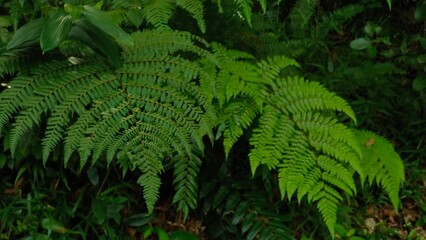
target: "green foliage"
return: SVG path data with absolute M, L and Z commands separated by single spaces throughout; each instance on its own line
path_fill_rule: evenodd
M 330 233 L 334 236 L 339 205 L 345 198 L 350 199 L 357 193 L 357 179 L 382 186 L 396 209 L 400 206 L 399 189 L 404 180 L 404 167 L 401 159 L 387 140 L 371 132 L 354 130 L 353 125 L 357 123 L 355 113 L 345 100 L 315 81 L 307 81 L 301 74 L 304 62 L 316 66 L 311 60 L 328 60 L 327 70 L 332 73 L 334 68 L 330 45 L 322 44 L 332 32 L 342 34 L 341 25 L 363 11 L 362 5 L 346 5 L 317 18 L 319 1 L 296 0 L 283 25 L 289 28 L 289 35 L 272 32 L 278 24 L 266 20 L 272 15 L 266 1 L 237 0 L 230 3 L 236 6 L 235 10 L 216 0 L 220 11 L 225 5 L 228 11 L 260 33 L 255 39 L 259 39 L 259 46 L 253 46 L 253 52 L 259 59 L 244 51 L 228 50 L 224 47 L 183 31 L 173 31 L 170 23 L 179 7 L 196 20 L 199 29 L 203 34 L 207 30 L 203 7 L 208 5 L 207 1 L 168 0 L 156 1 L 115 0 L 107 3 L 100 2 L 93 6 L 84 1 L 67 3 L 63 8 L 46 3 L 47 14 L 33 15 L 19 28 L 6 44 L 0 45 L 0 76 L 7 76 L 7 88 L 0 92 L 0 134 L 4 133 L 12 158 L 19 158 L 21 145 L 33 131 L 42 136 L 40 157 L 45 166 L 63 156 L 63 168 L 70 168 L 79 163 L 78 171 L 88 168 L 89 181 L 96 186 L 99 182 L 97 166 L 110 166 L 117 161 L 123 173 L 130 171 L 138 173 L 137 183 L 143 187 L 143 196 L 148 213 L 153 213 L 160 197 L 160 186 L 168 180 L 161 174 L 171 168 L 175 193 L 172 200 L 186 221 L 199 202 L 198 177 L 205 161 L 204 150 L 209 147 L 208 141 L 223 141 L 223 152 L 217 153 L 231 160 L 240 141 L 248 141 L 246 155 L 251 174 L 255 179 L 261 173 L 263 182 L 275 173 L 280 199 L 270 200 L 271 190 L 265 192 L 250 188 L 250 181 L 220 182 L 216 192 L 211 190 L 202 193 L 205 214 L 213 212 L 229 223 L 227 229 L 248 239 L 265 238 L 292 239 L 292 234 L 282 228 L 288 221 L 279 209 L 283 198 L 297 196 L 298 202 L 315 203 Z M 123 204 L 128 200 L 121 198 L 100 198 L 96 197 L 92 203 L 91 221 L 106 228 L 105 236 L 116 237 L 107 225 L 109 221 L 120 222 L 117 204 Z M 62 230 L 64 225 L 55 218 L 45 218 L 40 225 L 50 232 Z M 163 228 L 149 226 L 144 233 L 146 237 L 155 232 L 161 238 L 167 236 Z M 375 40 L 366 42 L 354 41 L 351 46 L 356 49 L 372 48 Z M 9 10 L 18 20 L 25 16 L 13 0 Z M 31 48 L 45 55 L 28 62 L 26 54 Z M 301 64 L 281 54 L 293 57 L 303 57 Z M 217 234 L 224 238 L 230 236 L 223 232 Z M 118 25 L 123 25 L 130 35 Z M 375 42 L 387 43 L 382 39 Z
M 362 165 L 366 171 L 365 176 L 371 185 L 374 179 L 376 183 L 384 188 L 389 195 L 395 210 L 398 210 L 399 206 L 399 191 L 400 187 L 405 180 L 402 162 L 399 155 L 394 150 L 392 145 L 388 140 L 369 131 L 356 131 L 356 135 L 360 142 L 363 153 Z
M 327 91 L 316 83 L 297 78 L 284 79 L 278 82 L 277 86 L 279 90 L 269 98 L 270 105 L 266 107 L 259 121 L 259 128 L 255 129 L 250 141 L 254 148 L 250 154 L 250 162 L 253 175 L 260 164 L 265 164 L 271 169 L 279 168 L 279 184 L 282 197 L 286 195 L 290 198 L 296 191 L 299 202 L 306 194 L 309 201 L 318 202 L 318 208 L 322 214 L 332 235 L 336 219 L 337 205 L 342 199 L 339 193 L 340 190 L 352 196 L 356 191 L 351 169 L 355 169 L 362 177 L 364 173 L 360 161 L 360 151 L 355 137 L 351 130 L 336 121 L 328 110 L 337 110 L 345 112 L 349 116 L 354 117 L 354 114 L 344 100 Z
M 43 113 L 48 113 L 46 129 L 43 141 L 43 158 L 46 163 L 51 152 L 62 139 L 64 143 L 65 165 L 75 150 L 79 151 L 82 168 L 91 155 L 93 165 L 104 153 L 110 163 L 118 151 L 133 162 L 133 167 L 139 167 L 143 173 L 139 181 L 144 188 L 146 200 L 150 210 L 157 198 L 160 181 L 158 174 L 163 170 L 161 159 L 175 152 L 192 156 L 192 143 L 202 149 L 203 145 L 201 139 L 212 127 L 213 116 L 210 107 L 193 80 L 201 70 L 196 64 L 178 56 L 173 56 L 174 52 L 183 51 L 206 56 L 206 51 L 192 44 L 197 38 L 184 33 L 159 33 L 148 31 L 133 35 L 137 43 L 134 48 L 124 49 L 122 57 L 123 67 L 115 72 L 110 71 L 107 65 L 98 59 L 86 59 L 81 63 L 73 64 L 65 60 L 40 65 L 32 70 L 27 76 L 20 76 L 10 83 L 11 88 L 4 91 L 1 98 L 1 128 L 15 113 L 19 113 L 11 130 L 11 152 L 15 152 L 18 143 L 33 126 L 39 124 Z M 22 104 L 14 104 L 18 100 Z
M 229 162 L 223 162 L 217 174 L 214 174 L 214 180 L 204 182 L 201 188 L 201 195 L 203 202 L 203 212 L 210 217 L 206 223 L 210 225 L 211 236 L 216 239 L 294 239 L 293 235 L 288 227 L 291 223 L 291 216 L 287 215 L 283 215 L 279 213 L 280 203 L 273 200 L 270 196 L 271 192 L 265 191 L 261 185 L 256 185 L 259 179 L 257 176 L 255 179 L 238 179 L 233 175 L 228 167 L 231 167 Z M 267 173 L 264 177 L 265 185 L 269 185 L 270 181 Z

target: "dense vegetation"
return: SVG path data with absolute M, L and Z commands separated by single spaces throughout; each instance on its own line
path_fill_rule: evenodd
M 422 239 L 426 237 L 426 184 L 425 180 L 426 136 L 426 1 L 385 1 L 365 0 L 344 2 L 305 0 L 288 1 L 246 0 L 223 1 L 203 0 L 112 0 L 106 1 L 68 0 L 0 0 L 0 191 L 0 239 L 353 239 Z

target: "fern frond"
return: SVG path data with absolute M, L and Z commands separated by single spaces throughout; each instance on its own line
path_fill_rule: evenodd
M 198 180 L 197 180 L 202 161 L 199 156 L 200 152 L 197 153 L 197 149 L 194 149 L 192 155 L 187 156 L 185 155 L 179 155 L 175 157 L 172 161 L 174 162 L 174 177 L 173 184 L 175 187 L 176 192 L 173 198 L 173 204 L 177 203 L 178 210 L 182 211 L 184 219 L 187 219 L 190 209 L 195 209 L 197 205 L 198 199 Z
M 403 162 L 400 157 L 395 151 L 391 143 L 383 137 L 369 131 L 365 131 L 355 130 L 355 134 L 359 140 L 359 143 L 363 153 L 362 164 L 366 173 L 366 177 L 371 184 L 374 181 L 383 187 L 389 196 L 395 210 L 398 211 L 398 207 L 400 202 L 399 193 L 400 188 L 405 179 Z M 366 178 L 362 178 L 361 181 L 364 182 Z
M 131 159 L 142 163 L 139 167 L 143 174 L 139 177 L 138 182 L 143 188 L 143 194 L 149 213 L 152 213 L 154 209 L 154 205 L 158 199 L 160 184 L 161 186 L 161 180 L 159 174 L 163 169 L 161 161 L 157 160 L 162 158 L 161 157 L 152 152 L 142 151 L 141 154 L 147 154 L 141 159 Z M 158 161 L 153 161 L 154 158 Z M 141 155 L 137 157 L 142 157 Z
M 0 47 L 0 78 L 2 78 L 6 75 L 13 75 L 20 70 L 27 68 L 30 60 L 26 53 L 28 53 L 28 49 L 15 49 L 9 50 L 1 49 Z
M 223 121 L 219 120 L 222 124 L 224 129 L 224 140 L 225 156 L 229 156 L 228 155 L 232 147 L 243 134 L 244 130 L 248 128 L 252 123 L 258 114 L 259 110 L 254 102 L 249 100 L 244 99 L 243 101 L 235 101 L 225 106 L 222 117 Z M 221 128 L 221 126 L 218 127 Z
M 349 105 L 342 99 L 315 82 L 308 82 L 301 78 L 296 77 L 290 78 L 274 80 L 274 90 L 265 101 L 267 105 L 263 107 L 258 126 L 253 131 L 250 142 L 253 147 L 249 155 L 252 174 L 256 171 L 259 165 L 265 164 L 270 169 L 278 169 L 279 185 L 281 196 L 290 198 L 296 194 L 299 203 L 303 197 L 307 196 L 309 201 L 317 202 L 319 210 L 324 219 L 327 226 L 332 234 L 336 220 L 337 205 L 343 200 L 340 191 L 350 196 L 357 192 L 353 176 L 354 170 L 364 177 L 364 170 L 361 165 L 360 157 L 362 153 L 357 138 L 351 130 L 339 122 L 334 111 L 343 112 L 355 120 L 355 116 Z M 269 78 L 278 78 L 279 74 L 277 70 L 271 70 Z
M 321 192 L 315 197 L 313 197 L 318 199 L 317 207 L 321 214 L 326 224 L 331 235 L 332 236 L 334 236 L 334 230 L 337 219 L 336 214 L 337 216 L 337 211 L 338 203 L 342 200 L 339 193 L 337 192 L 332 188 L 325 185 Z
M 264 109 L 259 121 L 259 127 L 253 130 L 253 134 L 250 139 L 250 143 L 254 148 L 249 155 L 252 174 L 254 174 L 258 166 L 265 163 L 271 169 L 276 167 L 279 163 L 282 157 L 282 153 L 287 146 L 294 133 L 294 123 L 289 120 L 288 117 L 284 116 L 278 111 L 271 106 L 266 106 Z M 275 141 L 279 137 L 280 141 Z
M 110 73 L 106 73 L 96 77 L 94 80 L 92 76 L 83 79 L 78 84 L 79 91 L 68 92 L 63 100 L 52 112 L 48 120 L 45 135 L 43 142 L 43 160 L 46 161 L 53 148 L 62 140 L 64 132 L 64 128 L 69 125 L 72 113 L 76 113 L 79 115 L 86 111 L 86 107 L 92 100 L 97 99 L 106 94 L 111 93 L 118 88 L 119 84 L 116 77 Z
M 315 111 L 334 110 L 343 112 L 355 122 L 357 121 L 353 111 L 346 101 L 327 90 L 323 86 L 316 82 L 310 82 L 306 81 L 302 78 L 296 77 L 288 77 L 288 78 L 277 81 L 278 90 L 270 97 L 270 102 L 282 109 L 283 113 L 289 113 L 294 114 L 309 111 Z
M 170 30 L 170 26 L 169 28 L 168 23 L 172 15 L 173 11 L 175 7 L 173 3 L 173 0 L 144 0 L 143 3 L 142 13 L 144 18 L 146 19 L 148 23 L 152 24 L 155 28 L 162 30 Z
M 315 155 L 309 147 L 309 143 L 305 135 L 300 131 L 296 131 L 285 152 L 278 153 L 282 155 L 281 159 L 279 159 L 281 163 L 279 170 L 279 184 L 282 197 L 287 195 L 289 200 L 292 196 L 301 186 L 306 185 L 305 181 L 310 179 L 306 179 L 305 176 L 309 175 L 318 174 L 318 171 L 314 171 L 316 163 Z M 301 192 L 299 192 L 298 198 L 301 199 L 305 193 L 304 194 L 303 187 Z
M 98 59 L 86 58 L 82 61 L 71 63 L 66 60 L 48 62 L 32 69 L 28 75 L 24 73 L 11 81 L 10 88 L 0 93 L 0 127 L 8 123 L 11 118 L 17 116 L 11 130 L 11 150 L 15 151 L 18 143 L 31 128 L 47 118 L 47 125 L 42 143 L 44 162 L 48 159 L 50 152 L 64 139 L 64 160 L 66 165 L 75 150 L 80 156 L 80 166 L 83 167 L 89 159 L 94 163 L 105 156 L 108 164 L 118 155 L 123 156 L 123 170 L 138 167 L 142 172 L 139 182 L 144 188 L 144 196 L 149 211 L 152 211 L 157 198 L 160 179 L 158 175 L 163 169 L 162 162 L 165 157 L 177 154 L 181 155 L 192 156 L 194 145 L 201 153 L 204 147 L 203 138 L 206 134 L 213 138 L 212 130 L 216 120 L 215 111 L 210 101 L 200 88 L 199 80 L 203 75 L 206 82 L 216 77 L 203 70 L 196 58 L 211 59 L 213 64 L 214 57 L 206 49 L 207 44 L 201 39 L 186 33 L 172 32 L 147 31 L 134 34 L 136 44 L 132 47 L 125 48 L 122 53 L 122 67 L 110 70 L 108 64 Z M 184 172 L 179 169 L 176 184 L 180 185 L 182 176 L 189 181 L 184 185 L 188 191 L 177 195 L 183 209 L 194 208 L 195 188 L 189 188 L 197 165 L 190 163 Z
M 115 108 L 121 103 L 125 102 L 125 96 L 121 91 L 117 91 L 110 94 L 106 94 L 105 98 L 95 100 L 91 109 L 83 112 L 75 122 L 75 123 L 68 127 L 66 131 L 66 136 L 64 142 L 64 161 L 65 165 L 66 165 L 73 152 L 78 149 L 82 141 L 89 136 L 86 131 L 89 127 L 97 123 L 97 116 L 102 116 L 102 112 L 106 112 L 110 109 Z M 109 161 L 113 160 L 111 158 Z
M 142 60 L 148 58 L 152 58 L 154 54 L 160 56 L 172 55 L 180 51 L 194 53 L 201 57 L 206 57 L 210 60 L 214 61 L 212 54 L 202 47 L 208 47 L 209 44 L 204 40 L 198 37 L 186 32 L 173 31 L 167 32 L 155 30 L 146 30 L 142 32 L 137 32 L 133 34 L 134 38 L 138 40 L 135 43 L 135 47 L 125 49 L 126 55 L 129 60 L 132 59 L 131 56 L 136 57 L 135 62 L 137 59 Z
M 319 32 L 323 34 L 323 38 L 327 36 L 325 35 L 331 30 L 336 30 L 334 31 L 340 32 L 340 25 L 356 16 L 364 11 L 364 7 L 361 5 L 355 4 L 353 5 L 348 5 L 334 11 L 324 18 L 320 23 L 318 27 L 319 28 Z
M 360 157 L 362 155 L 361 150 L 359 147 L 358 140 L 352 130 L 348 129 L 344 124 L 338 123 L 337 119 L 330 117 L 323 116 L 319 113 L 312 113 L 308 113 L 296 114 L 293 115 L 293 119 L 299 128 L 313 135 L 315 135 L 322 139 L 331 138 L 336 141 L 346 143 L 349 147 L 357 152 Z
M 265 60 L 263 60 L 258 63 L 259 69 L 259 74 L 261 77 L 261 82 L 270 86 L 275 90 L 277 90 L 277 87 L 275 83 L 276 79 L 280 77 L 282 70 L 290 66 L 300 67 L 300 65 L 293 59 L 288 58 L 284 56 L 273 56 L 275 57 L 270 57 Z
M 251 9 L 253 2 L 252 0 L 234 0 L 234 4 L 240 9 L 242 9 L 244 16 L 249 24 L 250 25 L 251 25 L 252 19 L 252 11 Z
M 22 103 L 23 104 L 19 106 L 24 109 L 17 118 L 11 131 L 11 150 L 13 153 L 18 143 L 25 133 L 33 127 L 31 126 L 38 124 L 42 113 L 46 113 L 57 107 L 59 101 L 63 101 L 68 94 L 78 88 L 84 79 L 93 77 L 93 74 L 100 70 L 105 68 L 106 66 L 101 64 L 89 65 L 71 65 L 66 62 L 58 62 L 56 63 L 46 64 L 34 69 L 32 73 L 35 77 L 28 79 L 26 90 L 31 89 L 35 94 Z M 11 84 L 12 88 L 14 88 L 14 80 Z M 27 85 L 34 84 L 31 86 Z
M 3 128 L 5 124 L 7 124 L 14 114 L 16 114 L 22 107 L 22 103 L 27 101 L 34 96 L 34 87 L 37 78 L 33 78 L 26 76 L 19 76 L 14 78 L 13 82 L 9 84 L 10 88 L 5 89 L 0 96 L 0 133 Z
M 204 20 L 203 12 L 204 12 L 203 6 L 203 2 L 200 0 L 175 0 L 177 5 L 191 14 L 197 22 L 198 26 L 203 34 L 206 30 L 206 24 Z
M 290 30 L 294 37 L 299 38 L 303 38 L 304 35 L 306 30 L 310 29 L 308 26 L 314 13 L 315 8 L 317 5 L 317 0 L 297 0 L 294 7 L 292 9 L 290 13 Z

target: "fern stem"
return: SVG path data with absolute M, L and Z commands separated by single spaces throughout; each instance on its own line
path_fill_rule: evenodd
M 111 168 L 115 166 L 109 166 L 107 169 L 106 175 L 105 175 L 103 179 L 100 187 L 96 195 L 96 198 L 98 198 L 100 194 L 101 193 L 103 188 L 106 183 L 106 179 L 107 180 L 109 175 L 111 171 Z

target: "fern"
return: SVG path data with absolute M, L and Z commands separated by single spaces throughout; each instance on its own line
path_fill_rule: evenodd
M 323 34 L 322 35 L 321 38 L 325 38 L 327 33 L 331 30 L 335 30 L 335 31 L 340 33 L 340 25 L 347 21 L 351 19 L 358 14 L 362 13 L 364 9 L 363 6 L 359 5 L 348 5 L 334 11 L 324 18 L 320 23 L 318 27 L 319 28 L 319 32 Z
M 383 187 L 389 196 L 395 210 L 397 211 L 399 206 L 399 190 L 404 180 L 404 174 L 402 160 L 393 148 L 392 144 L 388 140 L 369 131 L 354 130 L 359 141 L 359 144 L 363 154 L 362 165 L 365 170 L 365 176 L 371 185 L 374 181 Z M 364 182 L 365 178 L 361 180 Z
M 198 149 L 203 150 L 202 137 L 212 131 L 214 115 L 196 80 L 202 70 L 198 64 L 175 54 L 185 52 L 208 58 L 209 52 L 193 44 L 197 41 L 204 44 L 200 39 L 185 33 L 146 31 L 133 36 L 138 43 L 133 47 L 124 49 L 122 56 L 123 66 L 115 71 L 109 70 L 108 64 L 98 59 L 88 58 L 81 62 L 73 63 L 63 60 L 41 64 L 31 70 L 29 74 L 17 77 L 10 84 L 11 88 L 4 91 L 0 96 L 1 102 L 0 127 L 7 123 L 11 117 L 17 115 L 11 130 L 11 149 L 14 153 L 18 143 L 32 127 L 41 123 L 43 116 L 48 116 L 45 134 L 42 142 L 44 162 L 48 159 L 50 152 L 64 140 L 64 159 L 66 164 L 73 152 L 78 151 L 82 168 L 90 158 L 94 163 L 104 155 L 110 163 L 116 154 L 126 154 L 134 166 L 141 169 L 142 175 L 138 181 L 144 188 L 144 196 L 149 210 L 153 211 L 153 206 L 158 196 L 158 190 L 161 182 L 158 174 L 163 170 L 162 159 L 176 152 L 182 155 L 192 156 L 194 142 Z M 180 168 L 185 165 L 185 161 L 176 161 L 177 179 L 182 175 L 190 178 L 192 170 L 181 172 Z M 190 207 L 194 208 L 195 194 L 182 201 Z M 181 202 L 182 193 L 178 192 L 177 199 Z M 181 180 L 177 180 L 178 186 Z
M 317 5 L 317 1 L 315 0 L 297 0 L 294 7 L 291 11 L 290 16 L 290 29 L 293 36 L 300 39 L 304 37 L 306 32 L 309 28 L 308 26 L 314 13 L 315 8 Z
M 200 157 L 201 153 L 195 148 L 192 153 L 192 155 L 178 155 L 173 158 L 174 168 L 174 178 L 173 183 L 175 187 L 176 193 L 173 198 L 173 203 L 176 204 L 177 203 L 178 210 L 182 210 L 184 220 L 186 220 L 188 216 L 190 209 L 195 209 L 197 205 L 198 195 L 198 180 L 199 170 L 201 166 L 202 161 Z
M 342 124 L 338 123 L 331 111 L 342 111 L 355 120 L 354 113 L 344 100 L 329 92 L 315 82 L 307 82 L 299 77 L 278 80 L 275 87 L 277 90 L 271 94 L 260 118 L 258 128 L 254 129 L 250 142 L 253 148 L 249 156 L 253 175 L 259 166 L 263 164 L 272 169 L 278 168 L 280 190 L 283 197 L 287 195 L 289 199 L 295 193 L 299 201 L 306 195 L 309 201 L 316 202 L 319 210 L 332 234 L 336 220 L 337 205 L 342 199 L 339 192 L 342 191 L 349 195 L 353 195 L 356 191 L 355 183 L 353 177 L 352 168 L 363 176 L 363 169 L 360 163 L 361 152 L 356 139 L 352 131 Z
M 36 125 L 43 129 L 42 156 L 44 163 L 49 160 L 51 153 L 63 143 L 65 166 L 74 154 L 79 156 L 81 168 L 105 158 L 108 165 L 115 159 L 119 162 L 124 172 L 138 168 L 142 174 L 137 181 L 143 188 L 143 195 L 149 212 L 153 211 L 159 195 L 164 162 L 170 158 L 173 166 L 175 193 L 173 200 L 186 219 L 190 210 L 196 207 L 198 196 L 197 180 L 204 150 L 204 136 L 214 139 L 212 129 L 217 128 L 217 137 L 223 136 L 225 155 L 228 156 L 233 146 L 244 133 L 249 133 L 250 150 L 249 159 L 251 172 L 254 177 L 259 167 L 278 172 L 278 185 L 282 198 L 296 196 L 299 203 L 305 196 L 310 203 L 315 203 L 332 235 L 334 230 L 337 208 L 344 198 L 356 194 L 355 174 L 359 174 L 362 182 L 366 180 L 380 184 L 389 195 L 394 207 L 399 207 L 399 188 L 404 179 L 403 167 L 401 160 L 387 140 L 372 133 L 350 129 L 341 122 L 356 121 L 355 114 L 345 101 L 316 82 L 310 82 L 299 76 L 289 77 L 299 65 L 296 61 L 282 56 L 267 57 L 259 61 L 247 53 L 228 50 L 217 44 L 209 44 L 204 40 L 188 33 L 170 31 L 169 22 L 177 6 L 193 15 L 203 33 L 206 27 L 203 17 L 203 1 L 175 0 L 116 0 L 111 2 L 114 9 L 108 13 L 115 23 L 124 23 L 126 18 L 138 28 L 142 20 L 126 15 L 124 9 L 139 9 L 143 18 L 157 30 L 132 33 L 134 45 L 126 45 L 121 49 L 110 40 L 96 45 L 94 40 L 102 40 L 103 31 L 89 31 L 92 38 L 85 44 L 94 43 L 94 49 L 109 57 L 115 68 L 88 48 L 81 49 L 79 43 L 68 40 L 62 43 L 58 51 L 35 64 L 21 66 L 25 49 L 2 50 L 0 58 L 0 76 L 16 74 L 5 91 L 0 92 L 0 132 L 11 121 L 10 149 L 14 155 L 18 150 L 19 144 Z M 271 206 L 264 194 L 253 193 L 241 194 L 237 185 L 223 185 L 213 198 L 214 204 L 207 208 L 225 216 L 232 215 L 231 223 L 242 227 L 240 232 L 249 239 L 262 238 L 292 238 L 280 228 L 285 222 L 278 213 L 278 206 Z M 295 55 L 302 54 L 312 43 L 312 39 L 305 39 L 317 1 L 298 0 L 290 15 L 290 27 L 295 40 L 286 42 L 283 46 L 296 47 Z M 360 12 L 361 6 L 354 5 L 338 10 L 325 19 L 316 34 L 320 37 L 347 19 Z M 253 0 L 234 0 L 235 4 L 251 24 Z M 75 21 L 74 31 L 85 31 L 89 27 L 80 19 Z M 280 36 L 268 35 L 271 45 L 280 42 Z M 266 1 L 258 0 L 262 10 L 266 12 Z M 16 16 L 23 17 L 17 6 Z
M 18 72 L 23 72 L 27 70 L 33 63 L 28 55 L 31 50 L 29 49 L 17 49 L 7 50 L 4 48 L 0 48 L 0 78 L 4 78 L 7 74 L 8 75 L 12 76 Z

